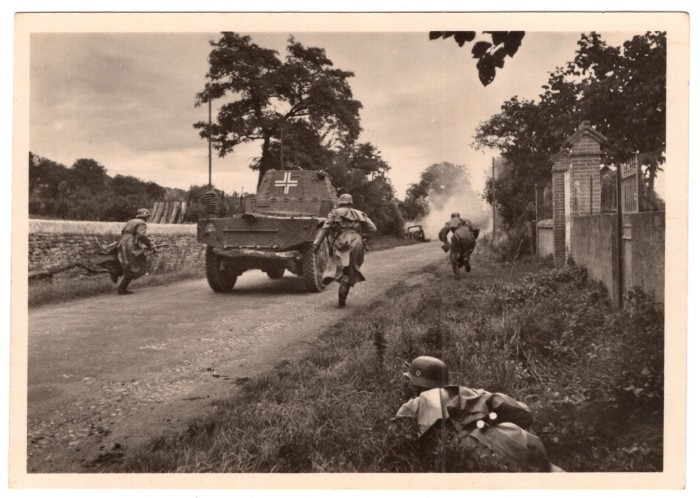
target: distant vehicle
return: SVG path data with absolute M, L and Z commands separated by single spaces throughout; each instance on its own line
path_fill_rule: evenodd
M 403 237 L 408 239 L 412 239 L 417 240 L 423 242 L 427 241 L 422 225 L 412 225 L 414 226 L 409 226 L 404 229 Z
M 328 176 L 322 171 L 288 170 L 271 170 L 266 173 L 259 187 L 254 201 L 247 204 L 244 213 L 225 218 L 216 218 L 218 207 L 213 202 L 208 205 L 206 218 L 198 220 L 197 231 L 198 242 L 207 245 L 205 257 L 206 275 L 210 288 L 216 292 L 226 292 L 233 288 L 238 277 L 247 270 L 260 269 L 273 279 L 281 279 L 286 271 L 303 278 L 307 291 L 320 293 L 325 287 L 321 280 L 329 260 L 329 243 L 326 239 L 319 251 L 314 253 L 312 244 L 320 228 L 337 201 L 337 195 Z

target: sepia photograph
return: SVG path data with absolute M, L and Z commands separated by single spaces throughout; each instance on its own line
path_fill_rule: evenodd
M 10 446 L 10 487 L 449 488 L 683 488 L 685 480 L 685 413 L 686 369 L 689 16 L 683 13 L 206 13 L 28 13 L 15 15 Z

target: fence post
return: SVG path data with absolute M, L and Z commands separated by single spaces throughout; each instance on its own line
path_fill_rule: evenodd
M 623 224 L 622 201 L 621 182 L 622 178 L 621 171 L 622 165 L 621 163 L 616 166 L 616 195 L 617 201 L 616 224 L 616 279 L 614 275 L 616 282 L 616 295 L 614 300 L 617 307 L 623 307 L 624 285 L 624 272 L 623 245 Z

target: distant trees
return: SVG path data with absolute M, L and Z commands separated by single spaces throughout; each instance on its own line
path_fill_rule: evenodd
M 417 220 L 429 214 L 431 204 L 439 209 L 450 199 L 456 196 L 464 196 L 470 186 L 470 181 L 465 167 L 446 162 L 432 164 L 421 173 L 419 182 L 409 186 L 404 201 L 400 203 L 400 208 L 404 218 L 408 220 Z
M 573 61 L 551 72 L 537 101 L 513 97 L 502 104 L 501 111 L 479 126 L 474 137 L 476 148 L 496 148 L 507 161 L 504 174 L 495 181 L 488 179 L 483 197 L 490 203 L 496 202 L 501 215 L 509 225 L 526 215 L 534 183 L 543 185 L 552 177 L 548 158 L 557 151 L 581 121 L 587 120 L 610 140 L 603 150 L 605 164 L 612 164 L 629 158 L 636 152 L 646 153 L 645 171 L 648 185 L 653 188 L 654 179 L 664 161 L 666 112 L 666 34 L 661 32 L 650 32 L 635 36 L 620 47 L 609 47 L 596 32 L 581 35 Z
M 166 189 L 153 182 L 144 182 L 132 176 L 117 175 L 113 178 L 107 175 L 105 167 L 92 159 L 77 159 L 70 168 L 45 158 L 34 155 L 30 151 L 29 156 L 29 215 L 63 219 L 111 221 L 121 221 L 132 218 L 138 208 L 151 206 L 165 197 Z
M 250 165 L 259 172 L 258 184 L 268 169 L 279 167 L 281 151 L 279 146 L 285 133 L 291 138 L 295 135 L 305 137 L 295 141 L 298 149 L 289 149 L 295 160 L 304 163 L 302 151 L 308 155 L 310 150 L 318 154 L 323 148 L 330 149 L 350 144 L 356 140 L 360 131 L 359 116 L 360 102 L 353 99 L 348 80 L 354 73 L 334 68 L 332 61 L 327 58 L 324 49 L 304 46 L 290 37 L 287 44 L 287 54 L 284 61 L 280 60 L 276 51 L 263 48 L 252 42 L 250 37 L 226 31 L 218 41 L 210 42 L 213 48 L 209 56 L 209 70 L 204 90 L 196 95 L 197 105 L 224 98 L 229 100 L 220 107 L 215 123 L 210 128 L 207 122 L 194 123 L 203 138 L 211 137 L 212 142 L 222 157 L 231 152 L 239 144 L 258 140 L 262 142 L 260 157 Z M 310 144 L 304 152 L 301 144 Z M 275 149 L 280 151 L 276 156 Z

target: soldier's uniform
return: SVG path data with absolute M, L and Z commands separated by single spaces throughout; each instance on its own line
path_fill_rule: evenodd
M 138 278 L 147 272 L 147 259 L 145 254 L 141 249 L 148 249 L 152 248 L 152 244 L 149 238 L 145 235 L 147 230 L 146 219 L 150 216 L 150 212 L 146 208 L 138 211 L 136 218 L 128 221 L 122 230 L 122 233 L 117 245 L 117 254 L 123 270 L 124 275 L 118 289 L 118 294 L 129 294 L 133 293 L 127 289 L 131 281 Z
M 526 430 L 534 421 L 528 406 L 502 394 L 447 384 L 447 368 L 440 359 L 425 356 L 414 359 L 406 375 L 415 387 L 418 396 L 401 406 L 396 415 L 392 430 L 405 429 L 407 422 L 412 423 L 417 436 L 416 442 L 422 463 L 425 471 L 476 472 L 496 471 L 523 472 L 545 472 L 562 470 L 550 464 L 543 444 L 538 438 Z
M 348 194 L 342 194 L 339 198 L 337 207 L 330 212 L 314 243 L 314 249 L 318 250 L 324 239 L 328 236 L 332 238 L 328 266 L 322 278 L 323 283 L 327 285 L 335 281 L 340 282 L 339 295 L 339 306 L 344 306 L 350 288 L 358 282 L 364 281 L 365 278 L 360 269 L 364 261 L 364 251 L 363 234 L 375 232 L 376 227 L 369 217 L 361 211 L 352 207 L 352 197 Z
M 474 226 L 470 220 L 466 219 L 462 219 L 459 213 L 453 213 L 450 220 L 444 226 L 439 233 L 439 238 L 443 243 L 442 247 L 445 252 L 450 251 L 450 260 L 454 274 L 458 276 L 459 268 L 464 266 L 467 272 L 471 272 L 470 257 L 475 247 L 476 239 L 479 234 L 479 229 Z M 450 243 L 447 242 L 447 235 L 452 231 L 452 237 Z

